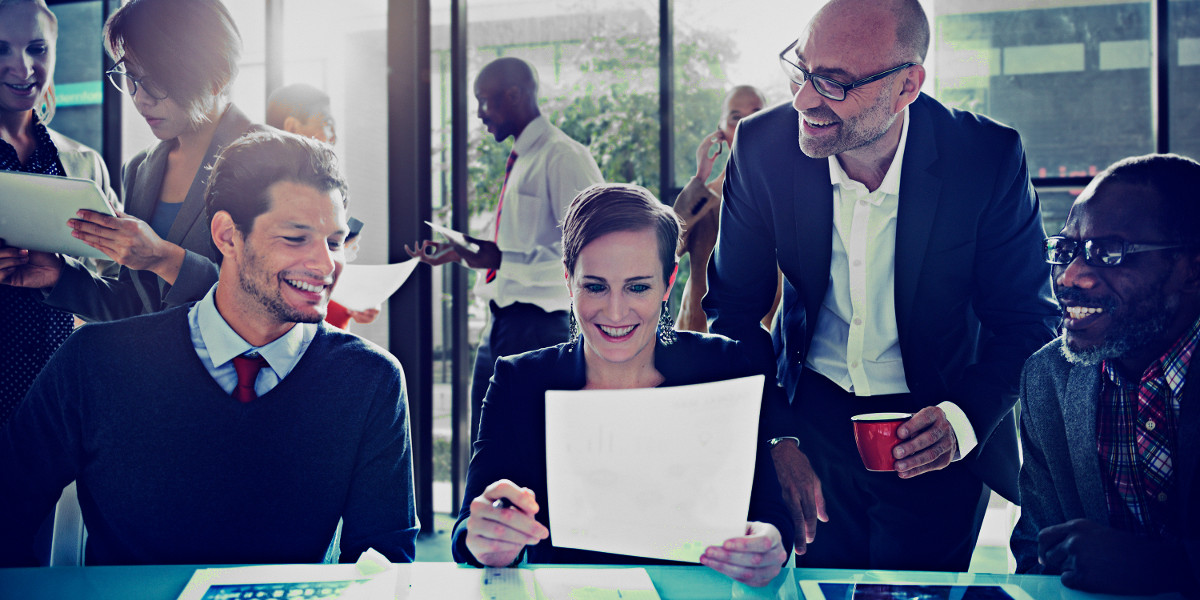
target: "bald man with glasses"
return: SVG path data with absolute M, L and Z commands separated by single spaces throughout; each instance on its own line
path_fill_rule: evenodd
M 789 404 L 770 407 L 764 417 L 779 477 L 798 529 L 796 549 L 800 566 L 966 571 L 992 489 L 1016 502 L 1019 459 L 1013 410 L 1021 364 L 1052 337 L 1057 316 L 1042 255 L 1042 220 L 1017 132 L 979 115 L 948 109 L 921 92 L 930 34 L 928 20 L 917 0 L 834 0 L 825 5 L 779 58 L 795 90 L 794 100 L 742 120 L 727 172 L 718 243 L 709 271 L 710 289 L 703 303 L 713 332 L 739 339 L 763 359 L 774 359 Z M 850 418 L 855 414 L 896 411 L 913 415 L 899 427 L 894 472 L 867 472 L 857 453 Z M 757 320 L 768 307 L 776 260 L 785 276 L 783 310 L 770 335 Z

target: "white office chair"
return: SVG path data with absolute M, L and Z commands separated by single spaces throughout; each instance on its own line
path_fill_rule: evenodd
M 53 530 L 51 542 L 49 566 L 84 566 L 84 550 L 87 533 L 83 520 L 78 500 L 78 496 L 75 482 L 71 482 L 64 489 L 55 509 Z

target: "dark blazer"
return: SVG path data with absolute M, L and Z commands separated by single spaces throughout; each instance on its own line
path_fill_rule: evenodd
M 967 459 L 984 483 L 1015 502 L 1019 461 L 1013 410 L 1021 364 L 1053 336 L 1058 314 L 1050 293 L 1049 270 L 1041 254 L 1043 232 L 1039 205 L 1029 180 L 1023 150 L 1017 132 L 979 115 L 948 109 L 923 94 L 909 106 L 910 123 L 901 174 L 895 257 L 895 307 L 906 381 L 914 399 L 923 407 L 950 399 L 965 411 L 981 444 Z M 807 158 L 798 147 L 798 115 L 787 103 L 742 120 L 727 170 L 718 243 L 709 267 L 709 292 L 703 303 L 712 331 L 746 342 L 752 352 L 776 358 L 779 381 L 789 393 L 796 388 L 830 278 L 834 198 L 826 159 Z M 776 261 L 785 277 L 782 317 L 774 328 L 775 342 L 758 323 L 774 297 Z M 778 436 L 792 427 L 781 417 Z
M 136 271 L 122 267 L 116 277 L 101 277 L 90 271 L 80 261 L 67 257 L 59 280 L 44 299 L 48 305 L 76 314 L 89 321 L 113 320 L 161 310 L 200 299 L 217 282 L 216 250 L 212 243 L 205 207 L 204 195 L 211 167 L 221 149 L 251 129 L 253 123 L 238 109 L 231 104 L 220 120 L 201 167 L 196 174 L 166 240 L 182 247 L 187 252 L 175 285 L 169 285 L 151 271 Z M 159 201 L 168 157 L 174 141 L 162 141 L 136 155 L 124 165 L 122 175 L 125 213 L 149 222 Z
M 1021 429 L 1024 460 L 1020 474 L 1021 516 L 1012 534 L 1010 545 L 1017 562 L 1016 573 L 1043 573 L 1037 558 L 1037 534 L 1043 528 L 1081 518 L 1109 526 L 1109 516 L 1097 446 L 1096 415 L 1102 380 L 1101 368 L 1071 365 L 1060 352 L 1061 341 L 1056 339 L 1036 353 L 1026 364 L 1021 381 Z M 1183 551 L 1193 574 L 1200 574 L 1200 411 L 1200 376 L 1194 359 L 1181 399 L 1176 452 L 1172 455 L 1177 489 L 1174 507 L 1182 536 Z
M 505 478 L 534 491 L 540 507 L 535 519 L 551 530 L 550 538 L 526 549 L 528 562 L 571 564 L 671 564 L 664 561 L 553 546 L 553 528 L 548 519 L 553 498 L 547 496 L 545 430 L 545 391 L 550 390 L 580 390 L 586 384 L 586 373 L 581 340 L 571 352 L 567 343 L 498 360 L 483 406 L 478 437 L 468 470 L 465 494 L 452 537 L 452 553 L 457 562 L 481 566 L 466 548 L 466 521 L 470 515 L 470 502 L 492 483 Z M 717 381 L 761 373 L 761 368 L 753 368 L 741 351 L 740 344 L 719 336 L 680 331 L 677 342 L 668 347 L 656 342 L 655 366 L 665 379 L 662 387 Z M 764 445 L 760 445 L 755 468 L 748 520 L 772 523 L 779 531 L 785 548 L 792 548 L 794 525 L 783 501 L 773 465 Z

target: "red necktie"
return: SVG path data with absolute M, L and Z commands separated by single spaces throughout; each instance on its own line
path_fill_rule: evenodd
M 255 384 L 259 371 L 264 367 L 269 366 L 265 358 L 258 354 L 251 356 L 237 356 L 232 359 L 233 365 L 238 376 L 238 383 L 232 393 L 232 397 L 242 403 L 246 403 L 258 398 L 255 389 Z
M 505 170 L 505 175 L 503 184 L 497 207 L 497 212 L 495 222 L 494 241 L 498 242 L 498 235 L 501 213 L 502 213 L 503 201 L 508 179 L 518 154 L 513 150 L 507 160 Z M 490 283 L 496 278 L 496 269 L 489 269 L 486 274 L 485 282 Z

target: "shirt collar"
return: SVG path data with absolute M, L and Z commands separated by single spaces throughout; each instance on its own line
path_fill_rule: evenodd
M 514 142 L 512 150 L 519 156 L 527 153 L 549 128 L 549 123 L 544 116 L 540 115 L 529 122 L 518 136 Z
M 1150 371 L 1157 365 L 1161 365 L 1161 372 L 1169 389 L 1173 395 L 1179 396 L 1185 383 L 1189 365 L 1195 349 L 1200 341 L 1200 319 L 1197 319 L 1188 331 L 1183 335 L 1161 356 L 1143 372 L 1141 380 L 1145 380 Z M 1102 371 L 1113 384 L 1120 386 L 1135 382 L 1127 382 L 1110 360 L 1103 360 L 1102 365 Z
M 896 152 L 887 172 L 880 186 L 872 195 L 888 194 L 898 196 L 900 188 L 900 179 L 909 126 L 909 110 L 907 105 L 901 113 L 902 125 L 902 134 Z M 831 184 L 845 187 L 855 185 L 863 187 L 862 183 L 851 179 L 841 166 L 836 155 L 832 155 L 827 158 Z
M 317 325 L 310 323 L 297 323 L 283 335 L 269 343 L 260 347 L 255 347 L 245 340 L 230 327 L 218 310 L 215 303 L 216 284 L 209 291 L 195 306 L 200 334 L 214 367 L 218 368 L 238 356 L 250 352 L 256 352 L 265 358 L 268 364 L 280 379 L 288 374 L 302 355 L 302 352 L 315 335 Z

